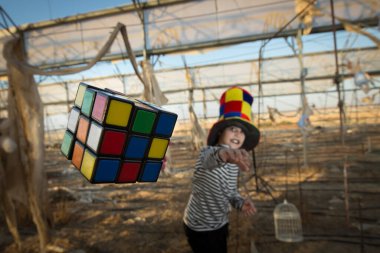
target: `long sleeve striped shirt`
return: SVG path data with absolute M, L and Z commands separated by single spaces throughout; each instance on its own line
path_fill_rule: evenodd
M 218 155 L 218 151 L 222 146 L 209 146 L 202 149 L 199 157 L 196 163 L 192 184 L 192 191 L 185 211 L 183 220 L 186 225 L 193 230 L 198 231 L 207 231 L 219 229 L 227 223 L 231 206 L 237 209 L 241 209 L 244 200 L 237 191 L 237 182 L 239 173 L 239 169 L 237 165 L 229 163 L 224 163 Z

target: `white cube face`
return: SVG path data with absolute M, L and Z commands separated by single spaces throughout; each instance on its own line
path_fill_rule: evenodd
M 87 140 L 87 146 L 93 150 L 95 152 L 97 152 L 101 140 L 103 129 L 101 126 L 93 122 L 92 121 L 90 128 Z
M 74 108 L 71 111 L 69 116 L 67 128 L 73 133 L 75 134 L 76 132 L 79 120 L 80 112 L 78 109 Z

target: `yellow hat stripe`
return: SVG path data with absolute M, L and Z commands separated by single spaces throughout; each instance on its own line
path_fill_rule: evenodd
M 233 88 L 229 90 L 226 93 L 225 99 L 225 103 L 229 102 L 230 101 L 242 101 L 243 99 L 243 91 L 241 89 L 237 88 Z
M 242 107 L 241 112 L 246 115 L 250 120 L 251 118 L 251 105 L 248 103 L 244 101 L 242 103 Z

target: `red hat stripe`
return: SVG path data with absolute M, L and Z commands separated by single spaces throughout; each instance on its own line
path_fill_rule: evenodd
M 251 120 L 250 117 L 245 114 L 243 114 L 242 112 L 241 117 L 249 121 Z
M 242 102 L 240 101 L 229 101 L 231 102 L 227 102 L 224 106 L 224 111 L 225 115 L 226 113 L 235 112 L 241 112 L 242 108 Z
M 220 105 L 225 104 L 225 94 L 227 93 L 223 93 L 220 99 L 220 104 L 222 104 Z

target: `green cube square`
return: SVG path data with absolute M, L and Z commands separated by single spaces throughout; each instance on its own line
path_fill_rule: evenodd
M 64 156 L 68 159 L 71 160 L 72 156 L 73 148 L 73 144 L 75 140 L 73 135 L 68 131 L 66 129 L 61 146 L 61 151 Z
M 86 89 L 85 93 L 84 94 L 82 105 L 81 112 L 88 117 L 90 117 L 92 112 L 94 100 L 95 100 L 96 92 L 94 89 Z
M 156 117 L 156 113 L 150 111 L 139 109 L 136 112 L 136 114 L 133 122 L 132 131 L 138 133 L 145 134 L 149 135 L 152 131 L 153 127 Z

